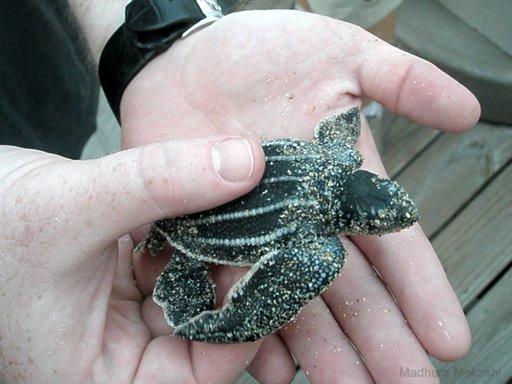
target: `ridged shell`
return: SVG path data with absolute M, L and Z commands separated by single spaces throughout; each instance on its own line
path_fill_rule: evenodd
M 284 139 L 264 143 L 263 148 L 266 155 L 266 171 L 260 185 L 243 197 L 215 209 L 177 219 L 163 220 L 156 223 L 157 228 L 164 234 L 172 245 L 189 256 L 202 260 L 224 264 L 251 265 L 264 255 L 284 245 L 297 228 L 296 211 L 318 210 L 318 202 L 310 196 L 308 188 L 311 184 L 308 172 L 312 164 L 325 161 L 321 150 L 313 143 L 290 139 Z

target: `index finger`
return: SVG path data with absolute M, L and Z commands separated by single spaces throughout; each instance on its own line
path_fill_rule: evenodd
M 359 64 L 356 70 L 360 85 L 363 93 L 370 98 L 377 101 L 395 113 L 403 115 L 420 124 L 429 126 L 450 132 L 460 132 L 470 128 L 479 120 L 481 110 L 479 103 L 475 96 L 465 87 L 431 63 L 397 48 L 379 39 L 365 31 L 361 29 L 362 36 L 357 41 L 363 41 L 359 50 Z
M 386 285 L 395 298 L 414 332 L 426 350 L 436 358 L 446 361 L 459 359 L 467 353 L 471 340 L 469 328 L 460 304 L 448 280 L 434 249 L 418 224 L 411 228 L 379 237 L 362 235 L 351 236 L 351 238 L 379 272 Z M 362 131 L 358 146 L 365 159 L 363 167 L 385 177 L 385 171 L 372 138 L 367 122 L 362 118 Z

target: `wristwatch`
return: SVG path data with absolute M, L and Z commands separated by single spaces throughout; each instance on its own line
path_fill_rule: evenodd
M 186 37 L 218 20 L 224 15 L 232 11 L 237 1 L 233 0 L 134 0 L 126 6 L 125 22 L 108 41 L 101 55 L 99 65 L 99 78 L 108 101 L 116 117 L 120 122 L 120 105 L 122 96 L 129 83 L 150 61 L 170 48 L 175 41 Z

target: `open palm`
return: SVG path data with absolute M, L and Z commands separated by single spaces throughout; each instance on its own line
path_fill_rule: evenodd
M 355 26 L 328 18 L 294 11 L 254 11 L 234 14 L 174 46 L 171 50 L 150 63 L 134 80 L 125 93 L 121 107 L 124 145 L 130 147 L 164 139 L 205 137 L 220 133 L 235 134 L 259 139 L 285 137 L 311 138 L 315 124 L 324 117 L 360 104 L 363 96 L 377 100 L 391 110 L 421 123 L 452 132 L 459 132 L 469 128 L 478 120 L 480 110 L 478 103 L 470 92 L 431 64 L 395 48 Z M 409 230 L 380 237 L 356 236 L 344 240 L 349 251 L 348 261 L 341 276 L 329 290 L 305 308 L 297 320 L 279 333 L 266 339 L 250 370 L 262 383 L 286 382 L 293 372 L 293 356 L 304 369 L 313 383 L 338 382 L 407 382 L 411 378 L 399 378 L 400 368 L 421 369 L 431 367 L 427 353 L 445 361 L 462 357 L 469 347 L 470 333 L 462 311 L 432 247 L 418 224 Z M 366 122 L 358 146 L 365 159 L 364 167 L 380 174 L 385 173 Z M 143 316 L 155 336 L 170 334 L 160 310 L 148 298 Z M 149 297 L 155 273 L 148 278 L 142 293 Z M 160 355 L 164 360 L 172 351 L 163 348 Z M 221 281 L 235 279 L 222 273 Z M 424 382 L 433 382 L 436 378 L 424 378 Z M 142 276 L 145 270 L 136 266 Z
M 471 337 L 461 309 L 432 248 L 419 226 L 399 233 L 380 237 L 355 236 L 343 240 L 350 255 L 341 277 L 324 294 L 307 305 L 295 322 L 261 342 L 236 345 L 208 345 L 170 337 L 161 309 L 150 300 L 155 278 L 166 263 L 165 257 L 151 259 L 144 255 L 132 255 L 132 242 L 127 236 L 116 242 L 122 235 L 163 216 L 187 213 L 219 205 L 252 189 L 263 172 L 264 160 L 260 149 L 253 145 L 255 169 L 245 183 L 220 183 L 211 167 L 211 146 L 219 137 L 244 136 L 255 139 L 291 136 L 309 138 L 316 123 L 328 115 L 360 104 L 363 96 L 373 98 L 392 110 L 424 124 L 451 131 L 463 131 L 476 122 L 480 108 L 471 93 L 430 64 L 394 48 L 354 26 L 327 18 L 291 11 L 236 13 L 181 42 L 149 64 L 131 83 L 124 96 L 121 110 L 125 147 L 136 147 L 157 141 L 164 142 L 88 162 L 75 162 L 38 152 L 9 147 L 0 147 L 0 220 L 8 225 L 0 227 L 0 307 L 0 378 L 9 382 L 202 383 L 231 383 L 246 366 L 263 383 L 289 382 L 297 359 L 313 383 L 407 382 L 411 378 L 399 378 L 399 368 L 419 369 L 430 366 L 427 353 L 445 360 L 458 359 L 467 351 Z M 365 167 L 379 173 L 384 172 L 366 123 L 358 144 L 365 158 Z M 222 294 L 244 273 L 236 268 L 220 268 L 214 272 Z

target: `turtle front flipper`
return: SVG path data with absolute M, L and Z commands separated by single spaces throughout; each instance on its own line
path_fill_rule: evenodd
M 337 237 L 330 236 L 321 238 L 311 237 L 298 241 L 291 242 L 282 250 L 273 251 L 262 258 L 230 291 L 228 303 L 220 310 L 205 312 L 176 328 L 175 335 L 192 340 L 219 343 L 248 342 L 257 340 L 277 330 L 293 319 L 305 304 L 326 289 L 339 274 L 343 265 L 346 252 Z
M 210 277 L 209 269 L 207 264 L 197 260 L 188 257 L 176 249 L 173 256 L 163 272 L 158 278 L 156 282 L 153 294 L 153 301 L 163 308 L 166 320 L 170 326 L 175 327 L 189 320 L 204 311 L 213 309 L 215 302 L 214 286 Z
M 336 142 L 344 144 L 351 147 L 354 147 L 360 135 L 361 130 L 360 109 L 356 107 L 345 112 L 339 113 L 322 120 L 318 124 L 315 129 L 315 141 L 322 146 L 326 145 L 330 146 Z
M 331 116 L 319 122 L 315 129 L 315 142 L 328 153 L 328 156 L 332 157 L 336 166 L 344 170 L 344 172 L 351 172 L 361 167 L 362 163 L 362 159 L 361 155 L 355 146 L 360 135 L 361 126 L 360 113 L 359 108 L 353 108 L 348 111 Z

